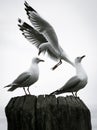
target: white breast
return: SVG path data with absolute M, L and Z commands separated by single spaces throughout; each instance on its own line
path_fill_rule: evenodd
M 79 78 L 79 79 L 83 80 L 87 80 L 88 78 L 86 73 L 81 64 L 77 64 L 76 67 L 76 71 L 77 75 Z

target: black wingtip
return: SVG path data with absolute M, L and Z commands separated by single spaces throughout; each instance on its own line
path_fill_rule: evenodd
M 18 22 L 19 22 L 18 26 L 20 27 L 26 22 L 22 21 L 22 19 L 18 18 Z
M 24 4 L 27 9 L 29 6 L 29 5 L 25 0 Z
M 23 21 L 19 18 L 18 17 L 18 22 L 21 23 Z
M 24 3 L 26 12 L 28 13 L 26 14 L 30 14 L 27 12 L 32 11 L 33 11 L 37 13 L 36 10 L 35 10 L 25 1 Z
M 25 6 L 29 4 L 25 1 L 24 4 Z

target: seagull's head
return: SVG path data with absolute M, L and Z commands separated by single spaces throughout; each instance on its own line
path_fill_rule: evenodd
M 76 57 L 75 62 L 75 64 L 80 63 L 81 63 L 82 59 L 86 56 L 84 55 L 80 57 Z
M 32 59 L 32 63 L 36 63 L 43 62 L 45 61 L 37 57 L 36 57 Z

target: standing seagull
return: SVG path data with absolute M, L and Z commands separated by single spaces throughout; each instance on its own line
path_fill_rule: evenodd
M 85 55 L 81 57 L 77 57 L 75 60 L 76 75 L 77 76 L 75 76 L 68 80 L 66 84 L 61 88 L 51 93 L 50 95 L 56 95 L 68 92 L 72 92 L 73 96 L 75 96 L 77 97 L 77 92 L 81 89 L 85 87 L 88 81 L 88 78 L 81 64 L 81 60 L 85 57 Z M 75 95 L 74 94 L 75 91 Z
M 32 61 L 30 68 L 29 67 L 28 71 L 26 71 L 21 74 L 10 84 L 4 87 L 10 87 L 12 88 L 8 89 L 8 91 L 12 91 L 18 88 L 19 87 L 23 87 L 25 94 L 27 95 L 25 88 L 26 86 L 29 94 L 30 94 L 29 87 L 37 81 L 39 77 L 39 69 L 38 64 L 39 62 L 43 62 L 45 61 L 38 58 L 33 58 Z
M 24 23 L 21 19 L 18 20 L 19 24 L 17 25 L 21 28 L 19 29 L 24 33 L 22 33 L 25 37 L 26 38 L 33 44 L 35 44 L 38 49 L 39 49 L 39 53 L 37 54 L 40 54 L 42 52 L 47 52 L 50 57 L 55 60 L 59 60 L 59 62 L 52 68 L 53 70 L 57 67 L 62 63 L 62 59 L 63 60 L 67 62 L 73 66 L 74 66 L 74 63 L 70 61 L 70 60 L 64 51 L 61 47 L 58 42 L 58 39 L 56 34 L 52 26 L 46 21 L 26 2 L 24 3 L 26 12 L 30 21 L 35 28 L 35 30 L 32 26 L 28 25 L 25 21 Z

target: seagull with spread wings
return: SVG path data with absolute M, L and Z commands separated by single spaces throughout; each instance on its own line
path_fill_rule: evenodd
M 29 19 L 33 26 L 31 26 L 25 22 L 24 22 L 20 19 L 18 19 L 19 24 L 18 25 L 20 29 L 22 32 L 22 33 L 25 37 L 27 39 L 39 49 L 39 53 L 37 54 L 40 54 L 42 52 L 47 52 L 50 57 L 55 60 L 59 61 L 52 69 L 54 70 L 56 68 L 62 63 L 62 59 L 63 60 L 70 64 L 74 67 L 74 63 L 72 62 L 64 51 L 59 44 L 57 36 L 55 32 L 55 31 L 52 26 L 37 13 L 36 10 L 34 10 L 25 0 L 24 6 L 25 4 L 25 8 L 28 18 Z

